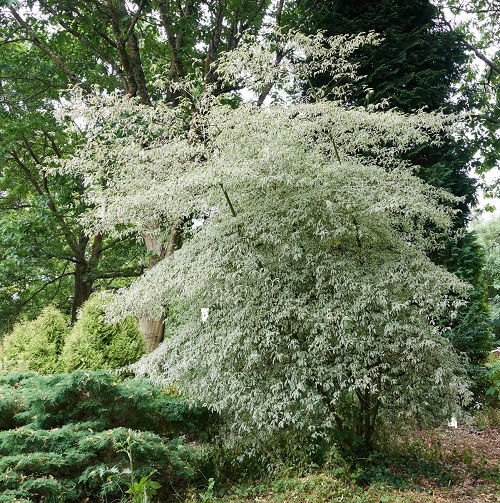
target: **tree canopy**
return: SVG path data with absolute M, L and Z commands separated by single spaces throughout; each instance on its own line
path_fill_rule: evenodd
M 63 113 L 85 125 L 85 141 L 73 157 L 60 163 L 60 171 L 84 177 L 91 208 L 86 217 L 88 229 L 120 235 L 145 226 L 158 231 L 154 223 L 165 220 L 182 226 L 188 216 L 203 222 L 191 230 L 180 249 L 157 264 L 118 296 L 111 314 L 118 318 L 131 314 L 156 318 L 172 300 L 186 311 L 176 334 L 135 368 L 140 372 L 152 373 L 219 411 L 229 413 L 239 431 L 268 433 L 284 427 L 306 428 L 314 435 L 328 434 L 335 425 L 353 441 L 360 438 L 369 447 L 378 418 L 425 417 L 454 413 L 468 395 L 461 363 L 437 323 L 442 312 L 457 308 L 468 287 L 425 254 L 439 246 L 442 233 L 453 227 L 455 196 L 421 181 L 401 154 L 421 143 L 439 143 L 442 133 L 450 133 L 457 118 L 439 112 L 410 114 L 373 107 L 347 107 L 342 102 L 348 83 L 335 88 L 337 99 L 330 101 L 327 86 L 306 98 L 290 90 L 299 89 L 317 72 L 330 70 L 340 82 L 357 81 L 356 68 L 348 58 L 363 45 L 379 43 L 374 34 L 333 37 L 276 32 L 268 45 L 249 36 L 239 49 L 220 57 L 219 77 L 230 86 L 243 77 L 256 91 L 257 102 L 234 106 L 209 88 L 197 98 L 189 115 L 198 81 L 187 81 L 178 106 L 161 103 L 151 106 L 122 96 L 76 94 Z M 259 94 L 271 82 L 285 103 L 262 107 Z M 208 309 L 208 321 L 201 321 L 200 310 Z

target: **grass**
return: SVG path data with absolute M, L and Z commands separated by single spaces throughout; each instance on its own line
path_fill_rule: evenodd
M 411 493 L 378 484 L 367 487 L 361 487 L 347 483 L 341 479 L 335 478 L 330 472 L 323 472 L 300 477 L 296 476 L 282 477 L 264 484 L 246 485 L 232 488 L 227 494 L 217 498 L 210 491 L 193 496 L 192 501 L 211 502 L 268 502 L 278 503 L 307 502 L 314 503 L 340 501 L 347 503 L 401 502 L 426 501 L 420 492 Z

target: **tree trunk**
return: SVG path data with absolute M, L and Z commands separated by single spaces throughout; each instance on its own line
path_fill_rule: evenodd
M 85 262 L 78 262 L 76 265 L 74 275 L 74 291 L 71 315 L 71 322 L 73 325 L 76 321 L 79 308 L 81 307 L 90 296 L 92 292 L 92 281 L 88 277 L 88 264 Z
M 361 440 L 361 444 L 357 447 L 362 449 L 365 452 L 369 452 L 373 450 L 373 437 L 379 409 L 379 399 L 371 393 L 367 388 L 364 392 L 357 391 L 356 394 L 359 401 L 359 409 L 356 428 L 356 433 Z
M 132 33 L 127 43 L 128 44 L 130 59 L 130 67 L 135 83 L 137 95 L 140 97 L 142 103 L 149 106 L 151 103 L 148 91 L 147 90 L 146 81 L 141 60 L 139 47 L 136 35 Z
M 150 268 L 157 264 L 162 259 L 170 256 L 179 248 L 181 239 L 183 221 L 179 219 L 171 225 L 169 233 L 166 242 L 163 241 L 159 233 L 145 231 L 143 235 L 149 258 L 147 266 Z M 164 336 L 164 327 L 166 315 L 159 319 L 153 320 L 145 316 L 139 318 L 139 327 L 143 337 L 147 351 L 151 352 L 155 350 L 163 340 Z
M 143 336 L 147 352 L 149 353 L 155 350 L 163 340 L 164 337 L 165 317 L 163 317 L 157 320 L 152 320 L 145 317 L 139 318 L 139 328 Z
M 93 237 L 90 259 L 86 261 L 86 249 L 89 239 L 81 232 L 78 243 L 79 251 L 75 268 L 74 277 L 74 292 L 71 315 L 71 322 L 73 325 L 76 321 L 79 308 L 86 302 L 92 293 L 94 280 L 93 273 L 99 262 L 102 249 L 102 235 L 98 234 Z

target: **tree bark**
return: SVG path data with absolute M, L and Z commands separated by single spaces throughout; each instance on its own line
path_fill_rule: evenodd
M 87 301 L 92 292 L 92 282 L 88 274 L 88 264 L 85 262 L 78 262 L 75 267 L 74 278 L 74 293 L 71 314 L 71 323 L 73 324 L 76 322 L 79 308 Z
M 164 241 L 158 233 L 145 231 L 143 235 L 149 258 L 147 266 L 150 268 L 154 266 L 163 259 L 172 255 L 180 246 L 182 231 L 183 220 L 179 219 L 171 225 L 166 242 Z M 145 316 L 139 318 L 139 327 L 142 334 L 147 351 L 150 352 L 154 351 L 164 339 L 164 333 L 166 313 L 161 318 L 155 320 Z M 151 229 L 157 229 L 159 225 L 152 225 Z
M 143 336 L 143 337 L 147 352 L 149 353 L 155 350 L 164 339 L 165 316 L 157 320 L 153 320 L 142 316 L 139 320 L 139 328 Z
M 86 302 L 92 293 L 94 280 L 95 278 L 94 273 L 98 265 L 102 249 L 102 235 L 98 234 L 93 237 L 91 251 L 89 260 L 86 259 L 86 249 L 90 239 L 82 233 L 79 236 L 78 244 L 80 252 L 76 256 L 76 262 L 74 276 L 74 292 L 71 315 L 71 323 L 74 324 L 77 318 L 79 308 Z

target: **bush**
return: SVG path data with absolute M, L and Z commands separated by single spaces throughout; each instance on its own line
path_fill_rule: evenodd
M 210 418 L 205 410 L 199 407 L 191 408 L 181 399 L 167 395 L 146 380 L 132 379 L 121 382 L 117 377 L 103 371 L 89 372 L 78 371 L 71 374 L 44 376 L 33 374 L 16 374 L 0 378 L 0 502 L 36 501 L 81 502 L 86 496 L 91 501 L 112 501 L 123 496 L 133 476 L 137 480 L 153 473 L 152 478 L 163 482 L 162 497 L 169 498 L 171 488 L 178 489 L 196 478 L 204 453 L 185 443 L 184 436 L 192 436 L 197 431 L 205 431 Z M 133 457 L 133 472 L 131 472 L 129 455 Z M 170 487 L 164 487 L 167 480 Z
M 144 342 L 136 319 L 128 318 L 119 323 L 111 324 L 106 323 L 104 311 L 107 302 L 105 294 L 93 295 L 83 306 L 78 321 L 71 330 L 65 316 L 53 306 L 46 307 L 35 320 L 17 324 L 12 332 L 4 338 L 0 351 L 3 373 L 35 371 L 41 374 L 48 374 L 79 369 L 108 369 L 122 367 L 138 360 L 145 352 Z
M 192 481 L 196 472 L 196 460 L 199 456 L 193 448 L 186 445 L 182 439 L 166 439 L 149 432 L 133 432 L 123 428 L 93 432 L 93 423 L 68 424 L 59 429 L 32 431 L 23 428 L 0 433 L 0 493 L 3 502 L 24 498 L 28 501 L 49 501 L 80 502 L 90 495 L 102 500 L 118 498 L 124 494 L 129 484 L 131 475 L 128 465 L 127 452 L 122 452 L 129 442 L 134 458 L 134 477 L 144 477 L 154 472 L 160 480 L 167 481 L 175 488 Z
M 487 391 L 486 389 L 487 404 L 495 408 L 499 407 L 500 401 L 500 356 L 495 352 L 489 354 L 486 364 L 486 369 Z
M 127 379 L 121 382 L 118 377 L 104 371 L 77 371 L 70 374 L 59 374 L 47 376 L 41 376 L 37 374 L 14 374 L 0 378 L 0 430 L 21 427 L 27 427 L 34 430 L 59 428 L 69 423 L 92 422 L 99 425 L 100 429 L 123 427 L 154 432 L 163 435 L 191 435 L 204 428 L 208 420 L 206 409 L 194 408 L 181 398 L 168 395 L 155 386 L 148 379 Z
M 52 306 L 47 306 L 35 320 L 15 325 L 13 332 L 6 336 L 2 344 L 3 370 L 7 372 L 18 370 L 35 370 L 44 374 L 57 372 L 61 370 L 60 355 L 66 338 L 69 332 L 69 327 L 66 319 L 62 313 Z
M 134 362 L 140 358 L 145 352 L 144 342 L 135 318 L 128 318 L 119 323 L 108 324 L 105 318 L 106 297 L 102 294 L 92 296 L 85 304 L 80 311 L 79 318 L 68 337 L 62 353 L 62 365 L 64 370 L 70 372 L 77 369 L 106 369 L 122 367 Z

